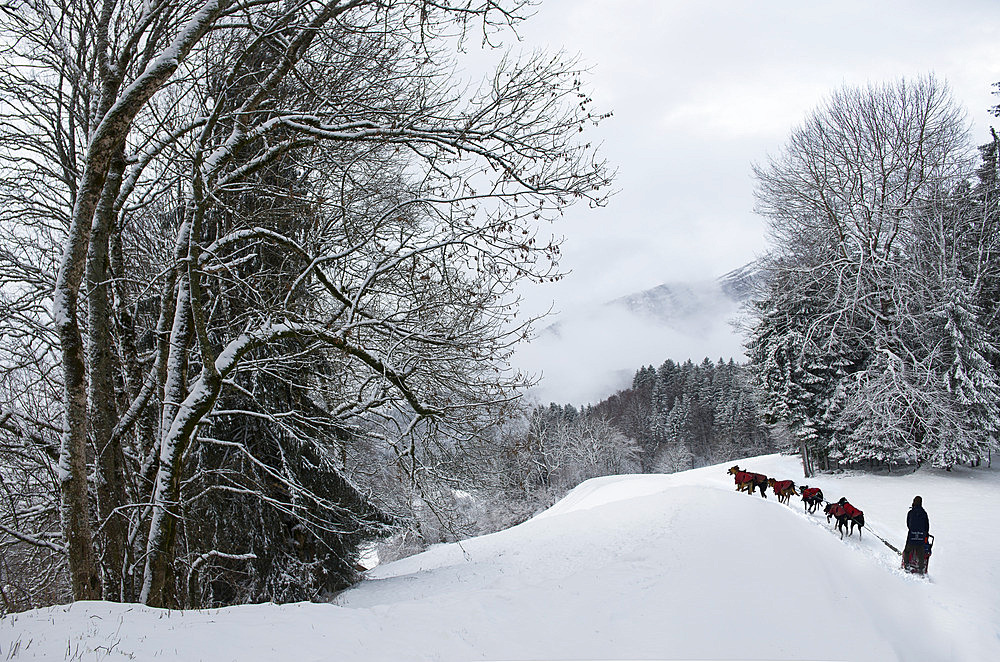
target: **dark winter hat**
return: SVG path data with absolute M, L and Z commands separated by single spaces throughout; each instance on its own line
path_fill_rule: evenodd
M 915 506 L 922 506 L 922 500 L 921 496 L 915 496 L 912 505 Z

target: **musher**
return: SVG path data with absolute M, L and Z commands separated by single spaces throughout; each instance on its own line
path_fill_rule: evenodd
M 925 574 L 927 569 L 929 522 L 928 516 L 922 505 L 922 500 L 921 496 L 915 496 L 907 516 L 908 537 L 902 553 L 904 570 L 920 574 Z

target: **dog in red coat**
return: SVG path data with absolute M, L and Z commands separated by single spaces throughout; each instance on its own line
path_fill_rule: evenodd
M 759 488 L 762 497 L 766 498 L 766 490 L 768 483 L 768 477 L 762 474 L 750 472 L 740 469 L 737 464 L 728 470 L 728 473 L 734 475 L 737 486 L 737 491 L 747 490 L 749 494 L 753 493 L 754 489 Z
M 778 481 L 772 478 L 768 478 L 768 485 L 781 503 L 789 504 L 790 495 L 797 494 L 794 482 L 790 480 L 786 480 Z
M 802 499 L 805 511 L 811 514 L 815 512 L 823 503 L 824 499 L 821 488 L 810 487 L 806 485 L 802 485 L 800 494 Z
M 848 502 L 846 498 L 842 498 L 836 503 L 828 504 L 825 509 L 829 523 L 832 518 L 836 518 L 837 523 L 836 527 L 841 533 L 842 539 L 846 531 L 849 536 L 853 533 L 854 528 L 857 527 L 860 538 L 862 529 L 864 525 L 864 518 L 863 511 L 858 509 Z

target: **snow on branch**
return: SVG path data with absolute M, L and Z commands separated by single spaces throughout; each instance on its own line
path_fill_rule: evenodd
M 56 544 L 29 534 L 17 531 L 7 526 L 0 522 L 0 530 L 8 535 L 21 541 L 35 546 L 47 548 L 60 554 L 64 554 L 68 551 L 66 546 Z

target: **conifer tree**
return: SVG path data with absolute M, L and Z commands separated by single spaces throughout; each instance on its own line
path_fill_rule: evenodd
M 944 320 L 942 356 L 947 366 L 945 370 L 945 385 L 963 425 L 950 428 L 951 434 L 942 434 L 940 441 L 931 452 L 931 461 L 936 466 L 950 467 L 959 462 L 972 462 L 989 456 L 997 446 L 997 440 L 1000 435 L 1000 381 L 989 358 L 997 356 L 997 349 L 990 341 L 980 323 L 979 313 L 960 279 L 956 278 L 948 287 L 949 296 L 940 313 Z

